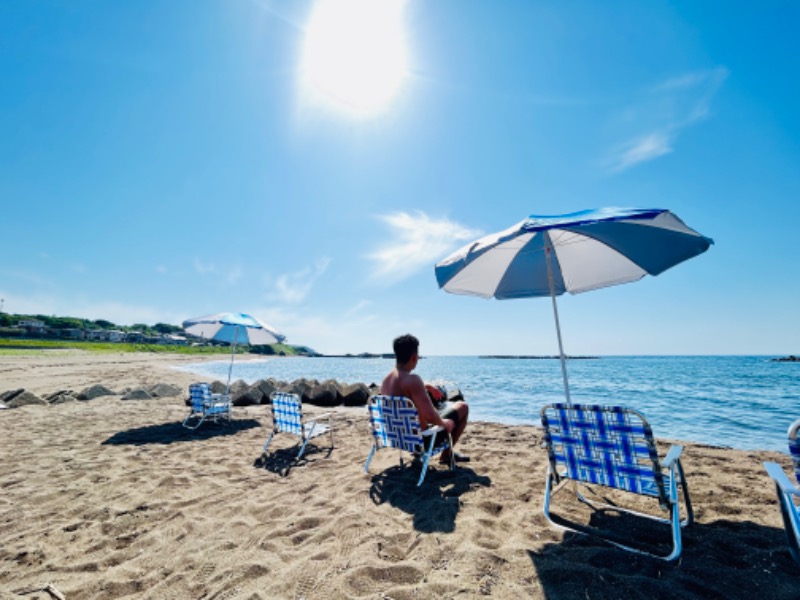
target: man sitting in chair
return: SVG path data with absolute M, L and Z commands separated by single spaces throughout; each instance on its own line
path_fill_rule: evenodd
M 439 426 L 451 434 L 454 447 L 466 427 L 469 408 L 465 401 L 447 402 L 440 411 L 436 410 L 421 378 L 411 372 L 416 368 L 419 358 L 419 340 L 411 334 L 398 336 L 393 342 L 393 347 L 397 366 L 384 378 L 381 388 L 381 394 L 392 396 L 403 396 L 410 399 L 416 407 L 422 427 Z M 454 452 L 453 457 L 457 462 L 465 462 L 469 460 L 468 456 Z M 439 460 L 444 463 L 450 463 L 450 450 L 445 450 Z

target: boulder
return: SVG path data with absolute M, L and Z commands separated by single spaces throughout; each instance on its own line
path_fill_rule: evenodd
M 369 397 L 372 392 L 364 383 L 357 383 L 355 384 L 349 385 L 342 387 L 343 404 L 346 406 L 365 406 Z
M 74 402 L 78 400 L 70 391 L 66 391 L 52 394 L 47 398 L 47 402 L 52 405 L 65 403 L 70 402 Z
M 297 379 L 288 386 L 288 389 L 282 389 L 279 391 L 285 391 L 296 394 L 300 397 L 303 402 L 308 402 L 310 399 L 310 392 L 312 387 L 306 379 Z
M 150 396 L 157 397 L 172 397 L 181 395 L 182 389 L 174 385 L 162 383 L 159 383 L 147 390 Z
M 235 390 L 232 385 L 231 392 L 231 398 L 233 406 L 239 406 L 256 405 L 261 403 L 264 396 L 263 392 L 256 386 L 245 386 L 243 387 L 238 386 Z
M 20 388 L 22 389 L 11 390 L 4 392 L 0 396 L 0 402 L 6 403 L 12 399 L 16 396 L 24 392 L 24 389 Z
M 47 401 L 37 395 L 24 390 L 9 400 L 5 401 L 6 406 L 10 408 L 16 408 L 28 405 L 48 405 Z
M 279 383 L 273 379 L 259 380 L 254 386 L 258 388 L 261 392 L 263 394 L 262 403 L 268 403 L 272 393 L 278 390 Z
M 77 395 L 78 400 L 91 400 L 103 396 L 111 395 L 115 395 L 115 393 L 106 387 L 98 384 L 85 389 Z
M 328 407 L 332 407 L 341 404 L 342 395 L 337 382 L 330 380 L 316 386 L 310 388 L 308 392 L 308 403 L 319 406 Z
M 139 400 L 150 399 L 153 397 L 146 389 L 142 388 L 137 388 L 139 389 L 134 389 L 126 393 L 122 396 L 122 400 Z
M 222 394 L 226 393 L 226 384 L 218 381 L 213 381 L 210 386 L 212 393 L 218 394 Z

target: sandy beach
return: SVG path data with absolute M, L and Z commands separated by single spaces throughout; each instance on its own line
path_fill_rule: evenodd
M 400 468 L 396 451 L 379 452 L 366 475 L 363 465 L 371 444 L 365 408 L 340 408 L 335 411 L 335 448 L 320 437 L 301 462 L 292 464 L 294 438 L 278 435 L 267 458 L 260 452 L 271 425 L 268 406 L 236 407 L 231 426 L 207 425 L 194 432 L 181 428 L 186 392 L 197 376 L 173 370 L 169 366 L 200 360 L 195 356 L 55 352 L 26 356 L 0 356 L 0 393 L 21 387 L 40 395 L 102 384 L 114 390 L 168 382 L 185 390 L 181 396 L 125 401 L 119 396 L 0 410 L 0 598 L 85 599 L 132 598 L 176 599 L 481 598 L 800 598 L 800 568 L 789 555 L 773 486 L 760 463 L 769 459 L 789 467 L 788 456 L 773 452 L 745 452 L 686 443 L 683 459 L 697 521 L 684 532 L 684 554 L 674 564 L 624 552 L 596 539 L 554 529 L 541 514 L 547 462 L 539 427 L 471 423 L 460 448 L 473 458 L 450 473 L 436 464 L 421 488 L 416 488 L 417 469 Z M 554 511 L 582 522 L 600 522 L 612 532 L 630 531 L 625 517 L 591 514 L 565 490 L 556 495 Z M 666 550 L 669 535 L 665 527 L 636 525 L 648 547 Z M 662 456 L 671 442 L 659 442 Z

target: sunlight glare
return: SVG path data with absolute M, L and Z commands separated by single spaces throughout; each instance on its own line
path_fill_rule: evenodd
M 379 112 L 390 104 L 399 90 L 407 74 L 407 61 L 402 18 L 404 0 L 318 0 L 307 28 L 303 62 L 303 84 L 310 98 L 360 116 L 368 116 Z

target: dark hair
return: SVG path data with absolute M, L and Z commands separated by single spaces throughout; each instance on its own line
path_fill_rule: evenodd
M 392 342 L 397 364 L 402 365 L 407 363 L 414 354 L 418 352 L 419 340 L 414 336 L 410 334 L 406 334 L 398 337 Z

